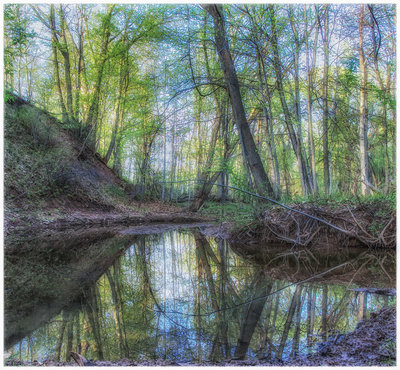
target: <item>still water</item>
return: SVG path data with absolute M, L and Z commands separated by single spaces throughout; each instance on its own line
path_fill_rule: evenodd
M 69 362 L 68 353 L 72 350 L 90 359 L 116 360 L 122 358 L 134 360 L 155 359 L 207 363 L 232 358 L 254 357 L 285 360 L 297 354 L 305 354 L 318 348 L 318 343 L 354 329 L 358 321 L 367 318 L 370 312 L 394 303 L 395 298 L 386 296 L 354 291 L 355 287 L 395 287 L 395 256 L 382 256 L 363 250 L 336 249 L 332 251 L 293 251 L 259 245 L 262 256 L 262 264 L 255 264 L 261 258 L 240 255 L 241 247 L 231 246 L 224 240 L 204 235 L 199 229 L 175 230 L 149 235 L 138 235 L 133 230 L 91 229 L 74 233 L 51 235 L 45 237 L 6 241 L 5 264 L 5 344 L 8 354 L 25 361 L 52 359 Z

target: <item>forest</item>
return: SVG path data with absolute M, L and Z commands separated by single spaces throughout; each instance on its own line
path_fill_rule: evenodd
M 197 210 L 212 192 L 214 199 L 240 199 L 242 194 L 210 184 L 229 185 L 277 199 L 382 195 L 394 194 L 395 188 L 396 54 L 395 6 L 391 4 L 353 5 L 333 4 L 311 5 L 245 5 L 225 6 L 124 4 L 120 5 L 34 5 L 10 4 L 5 6 L 5 87 L 49 111 L 78 133 L 86 145 L 96 151 L 116 173 L 133 183 L 136 197 L 146 199 L 179 200 L 198 199 L 192 208 Z
M 10 366 L 153 366 L 207 365 L 236 366 L 396 366 L 396 4 L 309 4 L 79 4 L 4 4 L 3 8 L 4 38 L 4 364 Z

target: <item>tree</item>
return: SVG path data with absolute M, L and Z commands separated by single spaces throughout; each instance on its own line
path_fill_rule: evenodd
M 368 118 L 367 95 L 367 84 L 368 80 L 366 60 L 364 53 L 364 26 L 365 28 L 364 4 L 360 5 L 359 28 L 359 43 L 358 47 L 360 68 L 360 114 L 359 133 L 360 141 L 359 145 L 360 155 L 361 188 L 362 195 L 368 195 L 370 192 L 370 180 L 368 160 Z
M 247 120 L 240 91 L 239 82 L 237 78 L 236 72 L 230 52 L 224 24 L 222 5 L 202 5 L 204 9 L 210 13 L 214 20 L 215 40 L 216 46 L 222 66 L 232 107 L 235 117 L 235 122 L 238 128 L 239 134 L 241 136 L 244 149 L 242 154 L 245 160 L 249 165 L 254 181 L 257 192 L 261 194 L 267 193 L 270 197 L 275 195 L 270 181 L 259 156 Z

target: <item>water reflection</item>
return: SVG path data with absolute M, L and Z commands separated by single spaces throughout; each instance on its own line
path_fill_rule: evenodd
M 122 234 L 104 230 L 74 236 L 12 243 L 7 247 L 5 265 L 5 341 L 10 353 L 23 360 L 43 359 L 69 360 L 69 352 L 73 350 L 90 359 L 165 359 L 183 361 L 218 361 L 223 359 L 251 357 L 283 359 L 312 350 L 319 341 L 352 330 L 360 319 L 368 317 L 369 312 L 393 302 L 394 298 L 353 291 L 351 282 L 358 282 L 373 270 L 374 276 L 382 278 L 375 281 L 379 286 L 391 286 L 390 277 L 394 270 L 394 260 L 359 251 L 335 253 L 330 261 L 328 253 L 281 251 L 270 251 L 263 265 L 257 265 L 233 252 L 229 245 L 223 240 L 206 237 L 198 231 L 183 232 L 171 231 L 163 234 L 143 236 Z M 342 264 L 343 266 L 313 280 L 307 280 L 312 276 Z M 306 280 L 299 284 L 292 284 L 301 280 Z

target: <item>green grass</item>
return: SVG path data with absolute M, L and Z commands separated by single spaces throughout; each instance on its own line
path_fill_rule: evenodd
M 49 200 L 58 198 L 62 205 L 69 199 L 87 204 L 92 203 L 113 206 L 127 203 L 127 198 L 123 189 L 114 184 L 103 183 L 95 179 L 88 183 L 82 180 L 82 176 L 78 173 L 81 167 L 90 172 L 91 168 L 91 163 L 78 162 L 77 156 L 74 150 L 74 138 L 64 133 L 63 126 L 49 115 L 33 106 L 28 105 L 16 106 L 5 104 L 5 117 L 4 121 L 5 135 L 4 167 L 5 177 L 5 201 L 10 202 L 10 207 L 33 210 L 44 208 Z
M 50 127 L 47 123 L 47 118 L 37 110 L 31 107 L 27 106 L 17 110 L 13 109 L 6 109 L 5 122 L 5 177 L 6 195 L 20 197 L 36 204 L 45 196 L 51 194 L 55 196 L 60 190 L 57 180 L 58 175 L 64 166 L 65 153 L 62 149 L 54 146 L 56 131 L 54 127 Z
M 355 206 L 376 206 L 376 217 L 391 217 L 391 213 L 396 209 L 396 193 L 391 193 L 387 195 L 377 194 L 365 197 L 357 197 L 346 195 L 336 195 L 316 197 L 297 197 L 282 199 L 280 202 L 287 205 L 302 204 L 310 204 L 315 206 L 328 207 L 332 209 L 337 209 Z M 199 213 L 206 216 L 213 216 L 222 222 L 227 221 L 233 222 L 239 226 L 248 223 L 257 219 L 260 212 L 272 207 L 280 207 L 267 201 L 264 202 L 254 198 L 252 204 L 240 202 L 230 202 L 222 203 L 209 201 L 204 204 Z M 380 232 L 382 227 L 377 220 L 376 222 L 371 224 L 370 229 L 371 232 Z
M 317 206 L 328 206 L 331 208 L 341 208 L 347 205 L 347 206 L 378 205 L 383 205 L 381 212 L 386 212 L 390 213 L 396 209 L 396 193 L 393 192 L 386 195 L 382 194 L 375 194 L 364 197 L 338 193 L 327 196 L 325 195 L 320 195 L 316 197 L 312 196 L 305 197 L 303 196 L 298 196 L 290 198 L 284 198 L 281 202 L 285 204 L 306 203 L 311 203 Z
M 250 222 L 256 219 L 258 214 L 261 210 L 261 208 L 248 204 L 240 202 L 226 202 L 224 203 L 207 201 L 203 206 L 199 212 L 199 214 L 207 216 L 211 216 L 217 218 L 220 222 L 227 221 L 232 222 L 239 226 Z

